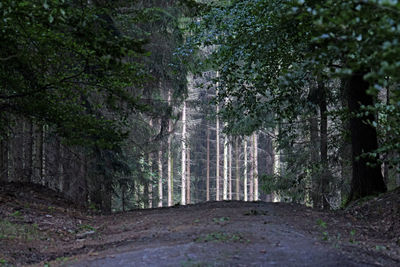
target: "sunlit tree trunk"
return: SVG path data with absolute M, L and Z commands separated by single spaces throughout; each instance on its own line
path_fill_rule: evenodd
M 152 208 L 153 188 L 153 154 L 151 151 L 148 155 L 148 159 L 149 173 L 147 188 L 148 196 L 148 208 Z M 150 127 L 152 131 L 153 126 L 153 122 L 154 121 L 150 120 Z
M 253 135 L 253 139 L 254 157 L 254 201 L 258 201 L 259 200 L 259 196 L 258 179 L 258 136 L 256 132 L 254 132 Z
M 236 200 L 240 200 L 240 177 L 239 160 L 239 152 L 240 154 L 239 147 L 239 137 L 236 137 L 235 140 L 235 159 L 236 167 L 235 165 L 236 183 Z
M 216 201 L 219 201 L 220 199 L 220 145 L 219 138 L 220 140 L 219 131 L 220 131 L 219 118 L 218 114 L 219 112 L 219 108 L 217 104 L 216 128 Z
M 229 142 L 228 147 L 228 162 L 229 162 L 228 167 L 229 173 L 228 171 L 229 188 L 229 200 L 232 200 L 232 146 L 231 142 Z
M 223 158 L 224 162 L 223 171 L 223 200 L 227 200 L 228 198 L 228 138 L 226 134 L 224 136 L 224 151 Z
M 181 156 L 181 205 L 186 205 L 186 175 L 186 152 L 187 154 L 186 147 L 186 102 L 185 100 L 183 104 L 182 119 L 182 127 L 181 148 L 182 149 Z
M 246 136 L 242 139 L 244 139 L 244 182 L 243 186 L 244 190 L 244 201 L 248 201 L 248 193 L 247 188 L 248 190 L 247 183 L 248 178 L 247 171 L 248 167 L 247 156 L 247 138 Z
M 167 185 L 168 197 L 167 201 L 169 207 L 173 205 L 173 184 L 172 180 L 173 176 L 173 172 L 172 145 L 172 122 L 170 118 L 168 120 L 168 130 L 167 151 Z M 172 95 L 171 90 L 168 90 L 168 103 L 171 107 L 171 100 Z
M 187 185 L 186 190 L 187 188 L 186 197 L 187 199 L 186 204 L 190 204 L 191 202 L 191 174 L 190 163 L 191 165 L 190 158 L 190 147 L 188 143 L 187 146 Z
M 279 127 L 278 125 L 275 129 L 275 136 L 273 144 L 274 156 L 274 176 L 278 178 L 275 179 L 279 179 L 279 178 L 281 174 L 281 167 L 280 152 L 278 148 Z M 273 202 L 280 202 L 280 197 L 278 193 L 279 192 L 273 192 Z
M 251 135 L 249 139 L 250 143 L 250 158 L 249 160 L 250 164 L 249 183 L 249 201 L 254 201 L 254 143 L 252 139 L 253 139 Z

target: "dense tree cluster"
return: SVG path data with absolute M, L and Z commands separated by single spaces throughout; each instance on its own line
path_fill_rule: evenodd
M 191 45 L 212 46 L 215 50 L 207 60 L 219 73 L 217 79 L 219 83 L 217 100 L 223 105 L 221 113 L 228 126 L 226 130 L 232 134 L 248 134 L 257 129 L 276 132 L 284 171 L 278 175 L 266 177 L 266 186 L 269 191 L 281 190 L 283 194 L 289 194 L 296 185 L 301 185 L 304 201 L 310 193 L 315 206 L 328 207 L 341 191 L 343 198 L 353 199 L 385 191 L 386 187 L 381 172 L 381 163 L 384 163 L 386 183 L 391 187 L 395 186 L 395 174 L 389 177 L 388 167 L 398 167 L 398 126 L 395 114 L 399 110 L 398 99 L 398 40 L 400 32 L 398 27 L 400 4 L 396 1 L 355 1 L 351 0 L 335 1 L 294 1 L 288 0 L 260 1 L 230 1 L 212 5 L 194 25 Z M 352 172 L 351 190 L 346 190 L 346 181 Z M 346 164 L 351 160 L 351 169 L 346 171 Z M 348 146 L 352 151 L 350 157 Z
M 7 0 L 0 3 L 0 137 L 0 180 L 37 183 L 60 191 L 73 200 L 97 210 L 107 211 L 190 203 L 211 200 L 282 200 L 302 202 L 320 208 L 330 208 L 358 198 L 383 192 L 400 184 L 399 128 L 400 109 L 399 70 L 400 5 L 399 1 L 364 0 L 251 0 L 211 1 L 177 0 L 103 1 L 47 0 L 19 1 Z

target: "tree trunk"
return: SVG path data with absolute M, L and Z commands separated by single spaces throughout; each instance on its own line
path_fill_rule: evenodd
M 182 148 L 181 157 L 181 205 L 186 205 L 186 101 L 184 101 L 182 115 L 182 137 L 181 144 Z
M 253 134 L 253 138 L 254 156 L 254 201 L 258 201 L 259 200 L 258 177 L 258 136 L 256 132 L 254 132 Z
M 321 122 L 320 129 L 321 140 L 320 141 L 321 163 L 322 167 L 321 180 L 321 186 L 322 208 L 325 209 L 329 209 L 330 205 L 328 201 L 329 187 L 330 180 L 331 176 L 328 164 L 328 126 L 327 105 L 327 101 L 326 88 L 322 82 L 318 82 L 318 84 L 320 95 L 320 102 L 319 102 Z
M 187 145 L 187 185 L 186 190 L 187 188 L 186 196 L 187 200 L 186 204 L 190 204 L 191 202 L 191 174 L 190 163 L 191 165 L 190 158 L 190 147 L 191 146 Z
M 172 165 L 173 167 L 172 160 L 172 122 L 170 118 L 168 120 L 168 127 L 167 154 L 167 185 L 168 197 L 167 201 L 169 207 L 173 205 L 173 185 L 172 178 L 173 170 Z M 171 90 L 168 90 L 168 103 L 171 107 Z
M 236 165 L 235 169 L 236 179 L 236 200 L 240 200 L 240 177 L 239 160 L 239 137 L 236 137 L 235 140 L 235 161 Z
M 153 175 L 152 177 L 153 171 L 153 157 L 152 153 L 149 153 L 148 158 L 149 172 L 150 176 L 148 180 L 147 189 L 148 204 L 148 208 L 152 208 L 153 192 Z
M 360 116 L 353 116 L 356 114 L 360 114 L 361 106 L 371 106 L 374 102 L 372 96 L 367 93 L 370 84 L 364 80 L 363 77 L 365 73 L 361 72 L 353 74 L 349 79 L 347 85 L 349 112 L 353 115 L 350 120 L 350 126 L 352 146 L 352 160 L 353 172 L 350 196 L 349 201 L 371 195 L 387 191 L 383 179 L 380 164 L 378 164 L 378 156 L 362 157 L 363 154 L 375 151 L 378 147 L 377 140 L 377 133 L 374 127 L 364 122 L 376 120 L 374 114 Z
M 254 143 L 251 137 L 250 138 L 250 160 L 249 158 L 250 164 L 249 183 L 249 199 L 250 201 L 254 201 Z
M 248 180 L 247 173 L 248 166 L 247 157 L 247 138 L 245 135 L 244 140 L 244 182 L 243 186 L 244 190 L 244 201 L 248 201 L 247 180 Z
M 206 166 L 207 164 L 206 171 L 206 201 L 210 201 L 210 131 L 208 123 L 207 126 L 207 153 Z
M 42 184 L 47 186 L 47 180 L 46 174 L 47 176 L 46 169 L 46 163 L 47 165 L 46 158 L 46 134 L 47 126 L 45 125 L 42 126 L 41 139 L 42 137 L 41 143 L 42 147 L 41 148 L 41 178 Z
M 279 179 L 281 174 L 281 163 L 279 147 L 278 141 L 280 129 L 279 128 L 279 124 L 275 129 L 275 139 L 273 144 L 274 160 L 274 175 L 276 178 L 274 179 Z M 272 192 L 273 196 L 273 202 L 278 202 L 280 201 L 280 197 L 278 192 Z M 276 183 L 278 182 L 276 181 L 275 181 Z
M 219 112 L 219 108 L 217 104 L 216 128 L 216 201 L 219 201 L 220 199 L 220 157 L 220 142 L 219 130 L 220 132 L 219 118 L 218 114 Z
M 158 154 L 158 207 L 162 207 L 163 205 L 163 174 L 162 155 L 162 144 L 160 144 Z M 161 121 L 160 122 L 161 124 Z
M 229 189 L 229 200 L 232 200 L 232 146 L 231 142 L 229 142 L 228 147 L 228 162 L 229 162 L 228 167 L 228 171 Z
M 224 136 L 224 151 L 223 158 L 224 162 L 223 171 L 223 200 L 227 200 L 228 198 L 228 138 L 226 134 Z

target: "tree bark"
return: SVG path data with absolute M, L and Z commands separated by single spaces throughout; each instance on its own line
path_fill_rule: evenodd
M 375 116 L 371 113 L 367 115 L 359 116 L 355 116 L 356 114 L 360 114 L 361 106 L 369 106 L 373 105 L 374 101 L 373 97 L 367 93 L 369 87 L 369 83 L 363 79 L 365 72 L 355 72 L 349 79 L 347 83 L 347 91 L 349 111 L 352 115 L 350 122 L 350 127 L 352 146 L 352 163 L 353 171 L 350 196 L 349 201 L 371 195 L 387 191 L 383 179 L 380 164 L 378 164 L 378 156 L 373 157 L 371 156 L 367 157 L 361 156 L 365 153 L 373 152 L 378 148 L 377 139 L 377 133 L 375 127 L 365 122 L 369 121 L 371 122 L 375 120 Z
M 162 144 L 160 144 L 158 152 L 158 207 L 162 207 L 163 205 L 163 174 L 162 155 Z
M 319 108 L 320 106 L 320 119 L 321 117 L 320 132 L 321 137 L 320 141 L 321 163 L 322 168 L 321 179 L 321 187 L 322 209 L 329 209 L 330 205 L 328 201 L 329 188 L 330 178 L 331 177 L 329 168 L 328 163 L 328 127 L 327 104 L 327 98 L 326 89 L 323 82 L 318 82 L 318 84 L 320 95 Z
M 186 190 L 187 188 L 186 196 L 187 200 L 186 204 L 190 204 L 191 202 L 191 174 L 190 163 L 191 165 L 190 158 L 190 147 L 187 143 L 187 185 Z
M 244 194 L 244 201 L 248 201 L 248 193 L 247 188 L 248 190 L 247 183 L 248 178 L 247 173 L 248 166 L 247 157 L 247 138 L 245 135 L 244 140 L 244 182 L 243 186 Z
M 254 156 L 254 201 L 258 201 L 259 199 L 258 179 L 258 136 L 256 132 L 254 132 L 253 134 L 253 138 Z
M 182 148 L 181 157 L 181 205 L 186 205 L 186 102 L 185 100 L 183 104 L 182 119 L 182 137 L 181 144 Z
M 153 153 L 149 153 L 148 156 L 149 173 L 150 175 L 147 186 L 148 189 L 147 190 L 148 196 L 147 194 L 148 200 L 148 208 L 152 208 L 153 202 L 153 175 L 152 177 L 153 171 Z
M 231 142 L 229 142 L 228 147 L 228 171 L 229 189 L 229 200 L 232 200 L 232 146 Z
M 250 140 L 250 159 L 249 157 L 250 164 L 249 183 L 249 199 L 250 201 L 254 201 L 254 143 L 251 135 Z
M 207 153 L 206 166 L 207 164 L 206 171 L 206 201 L 210 201 L 210 131 L 208 123 L 207 126 Z
M 168 197 L 167 201 L 169 207 L 173 205 L 173 184 L 172 180 L 173 170 L 172 165 L 173 167 L 172 160 L 172 122 L 170 118 L 168 120 L 168 127 L 167 154 L 167 185 Z M 168 104 L 171 106 L 172 95 L 171 90 L 168 90 Z
M 281 163 L 279 147 L 278 141 L 280 129 L 279 128 L 279 124 L 275 129 L 275 139 L 273 143 L 274 161 L 274 175 L 276 178 L 274 179 L 279 179 L 279 178 L 281 174 Z M 280 201 L 280 197 L 278 192 L 272 192 L 273 196 L 273 202 L 278 202 Z
M 235 169 L 236 179 L 236 200 L 240 200 L 240 177 L 239 160 L 239 137 L 236 137 L 235 140 L 235 161 L 236 165 Z
M 220 137 L 219 132 L 220 131 L 219 118 L 218 114 L 219 112 L 219 107 L 217 103 L 217 107 L 216 126 L 216 201 L 219 201 L 220 199 L 220 139 L 219 141 Z
M 228 138 L 226 134 L 224 136 L 224 145 L 223 164 L 224 162 L 223 169 L 223 200 L 227 200 L 228 198 Z

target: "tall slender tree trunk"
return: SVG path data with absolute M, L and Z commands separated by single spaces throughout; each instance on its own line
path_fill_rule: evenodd
M 223 200 L 227 200 L 228 198 L 228 138 L 226 134 L 224 136 L 224 151 L 223 158 L 224 162 L 223 171 Z
M 182 137 L 181 144 L 182 148 L 181 157 L 181 205 L 186 205 L 186 155 L 187 151 L 186 150 L 186 101 L 184 101 L 182 115 Z
M 249 183 L 249 199 L 250 201 L 254 201 L 254 143 L 251 137 L 253 136 L 251 136 L 249 140 L 250 140 L 250 160 L 249 158 L 250 164 Z
M 274 176 L 278 178 L 275 179 L 279 179 L 279 178 L 281 174 L 281 164 L 280 153 L 278 144 L 279 132 L 280 130 L 278 125 L 275 129 L 275 139 L 273 143 L 274 157 Z M 280 201 L 280 197 L 278 192 L 273 192 L 273 202 L 278 202 Z
M 239 157 L 240 153 L 239 148 L 239 137 L 236 137 L 235 140 L 235 159 L 236 167 L 235 165 L 236 183 L 236 200 L 240 200 L 240 176 L 239 161 Z
M 186 189 L 187 189 L 186 195 L 187 199 L 186 204 L 191 204 L 191 174 L 190 163 L 191 165 L 190 158 L 190 147 L 188 143 L 187 145 L 187 185 Z
M 173 166 L 172 161 L 173 163 L 172 154 L 172 122 L 170 118 L 168 120 L 168 130 L 167 151 L 167 185 L 168 197 L 167 202 L 168 206 L 172 206 L 173 204 L 173 180 L 172 182 L 173 174 Z M 168 90 L 168 104 L 171 106 L 172 95 L 171 90 Z
M 41 177 L 42 183 L 43 185 L 47 185 L 47 179 L 46 174 L 47 176 L 46 169 L 46 164 L 47 166 L 46 157 L 46 138 L 47 126 L 45 125 L 42 126 L 41 139 L 42 139 L 41 142 Z
M 231 142 L 229 142 L 228 147 L 228 162 L 229 162 L 228 167 L 229 173 L 228 171 L 229 188 L 229 200 L 232 200 L 232 146 Z
M 149 177 L 147 186 L 148 200 L 148 208 L 152 208 L 153 192 L 153 153 L 151 152 L 149 152 L 148 157 L 148 163 L 150 176 Z M 150 123 L 151 124 L 149 124 L 152 131 L 153 126 L 153 122 L 151 118 Z
M 363 154 L 375 151 L 378 147 L 376 129 L 371 125 L 364 122 L 369 121 L 375 121 L 375 116 L 371 112 L 369 115 L 357 116 L 353 116 L 350 120 L 350 126 L 352 146 L 352 160 L 353 172 L 350 196 L 349 201 L 371 195 L 387 191 L 383 179 L 380 164 L 378 164 L 378 157 L 362 157 Z M 350 114 L 360 114 L 361 106 L 371 106 L 374 102 L 373 97 L 367 93 L 370 84 L 363 79 L 365 72 L 355 72 L 349 79 L 347 85 L 348 102 Z
M 210 201 L 210 129 L 208 123 L 207 126 L 207 149 L 206 170 L 206 201 Z
M 162 207 L 163 205 L 163 173 L 162 154 L 162 144 L 160 144 L 158 152 L 158 207 Z M 161 124 L 161 121 L 160 122 Z
M 149 166 L 150 178 L 147 185 L 148 189 L 148 208 L 152 208 L 153 206 L 153 178 L 152 180 L 153 174 L 153 155 L 151 152 L 149 155 Z
M 219 107 L 217 104 L 216 126 L 216 201 L 219 201 L 220 199 L 220 145 L 219 138 L 220 140 L 219 131 L 220 133 L 219 117 L 218 112 L 219 114 Z
M 248 188 L 247 183 L 248 177 L 247 172 L 248 168 L 247 153 L 247 138 L 246 136 L 242 139 L 244 139 L 244 182 L 243 186 L 244 194 L 244 201 L 248 201 Z
M 258 136 L 256 132 L 254 132 L 253 134 L 253 138 L 254 156 L 254 201 L 258 201 L 259 199 L 258 173 Z

